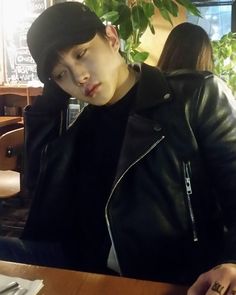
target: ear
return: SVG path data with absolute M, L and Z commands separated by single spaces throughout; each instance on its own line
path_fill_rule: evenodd
M 110 25 L 107 25 L 105 31 L 106 29 L 106 34 L 108 41 L 110 45 L 114 50 L 118 52 L 120 48 L 120 42 L 118 34 L 114 26 Z

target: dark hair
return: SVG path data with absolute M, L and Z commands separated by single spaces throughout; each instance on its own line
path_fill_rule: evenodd
M 213 67 L 213 52 L 211 42 L 209 37 L 205 30 L 200 26 L 185 22 L 178 25 L 171 31 L 165 43 L 157 65 L 161 69 L 164 71 L 171 71 L 181 69 L 206 70 L 212 71 Z
M 49 61 L 45 67 L 45 70 L 46 76 L 50 77 L 51 75 L 51 73 L 55 65 L 59 62 L 60 58 L 60 54 L 66 51 L 73 46 L 76 45 L 74 42 L 64 47 L 60 48 L 56 51 L 52 52 L 50 56 Z M 97 34 L 99 36 L 102 38 L 106 39 L 106 35 L 105 24 L 103 28 L 98 29 Z

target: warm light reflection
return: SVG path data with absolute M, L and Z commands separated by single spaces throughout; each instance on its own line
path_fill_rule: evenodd
M 4 16 L 3 14 L 4 22 L 4 31 L 10 34 L 13 34 L 18 26 L 22 20 L 24 20 L 29 12 L 28 10 L 29 6 L 28 3 L 30 2 L 27 0 L 4 0 L 3 4 L 4 6 Z
M 6 77 L 5 79 L 7 84 L 18 84 L 31 83 L 38 80 L 36 66 L 29 52 L 26 39 L 28 29 L 34 20 L 46 7 L 46 0 L 1 0 L 4 14 L 3 12 L 3 26 L 4 48 L 4 53 L 5 69 Z

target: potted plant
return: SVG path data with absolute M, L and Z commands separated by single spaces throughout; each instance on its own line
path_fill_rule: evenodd
M 222 36 L 220 40 L 218 40 L 212 41 L 213 49 L 214 69 L 214 73 L 216 74 L 224 80 L 226 81 L 226 82 L 232 90 L 232 91 L 236 97 L 236 33 L 229 32 L 229 33 Z
M 172 24 L 172 17 L 178 16 L 179 9 L 177 4 L 182 5 L 192 14 L 200 16 L 200 12 L 190 0 L 113 0 L 84 0 L 83 2 L 91 8 L 102 20 L 115 26 L 123 43 L 121 51 L 126 60 L 130 62 L 143 62 L 148 57 L 149 53 L 147 52 L 141 52 L 138 48 L 140 44 L 140 39 L 144 32 L 149 27 L 152 33 L 155 34 L 155 30 L 153 25 L 151 19 L 155 12 L 155 9 L 159 9 L 161 16 L 166 20 Z

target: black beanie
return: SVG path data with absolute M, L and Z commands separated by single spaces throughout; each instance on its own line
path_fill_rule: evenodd
M 27 34 L 27 43 L 32 56 L 37 65 L 37 71 L 39 79 L 44 83 L 48 80 L 47 65 L 50 60 L 50 57 L 56 54 L 58 50 L 77 44 L 81 44 L 89 41 L 94 37 L 96 33 L 104 27 L 104 25 L 97 15 L 86 6 L 78 2 L 62 2 L 49 7 L 41 14 L 36 19 L 32 24 Z

